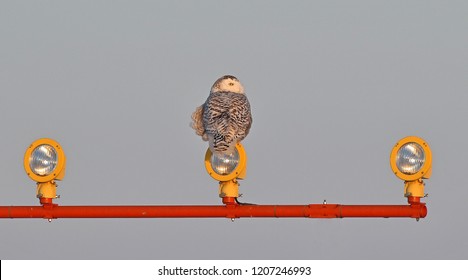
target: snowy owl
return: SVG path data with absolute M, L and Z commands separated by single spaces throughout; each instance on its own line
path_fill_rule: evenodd
M 213 153 L 230 154 L 234 151 L 236 144 L 244 139 L 249 132 L 252 122 L 252 120 L 249 102 L 244 92 L 244 88 L 240 82 L 236 77 L 229 75 L 225 75 L 217 80 L 212 87 L 209 96 L 204 104 L 198 107 L 192 115 L 192 121 L 191 126 L 195 131 L 197 135 L 201 136 L 204 141 L 209 141 L 209 145 L 210 149 Z

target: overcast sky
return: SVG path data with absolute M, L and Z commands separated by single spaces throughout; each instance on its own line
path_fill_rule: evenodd
M 0 219 L 0 259 L 468 259 L 467 186 L 466 182 L 468 101 L 468 1 L 95 1 L 88 1 L 0 1 L 0 127 L 1 171 L 0 205 L 38 205 L 34 183 L 25 174 L 22 163 L 25 150 L 36 138 L 49 137 L 60 142 L 67 156 L 67 173 L 58 190 L 60 205 L 123 205 L 220 204 L 218 185 L 205 171 L 203 161 L 207 145 L 189 127 L 191 112 L 206 100 L 212 83 L 225 73 L 237 76 L 243 84 L 252 107 L 253 125 L 244 143 L 249 159 L 247 175 L 240 188 L 244 201 L 262 204 L 306 204 L 323 202 L 345 204 L 406 204 L 402 183 L 389 169 L 389 152 L 398 139 L 417 134 L 428 142 L 433 152 L 433 175 L 426 183 L 428 217 L 417 222 L 412 219 L 239 219 L 233 222 L 227 219 L 60 219 L 50 222 L 40 219 Z

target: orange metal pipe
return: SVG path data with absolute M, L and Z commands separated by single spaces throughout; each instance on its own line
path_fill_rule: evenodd
M 231 204 L 216 206 L 61 206 L 54 204 L 45 204 L 42 206 L 0 206 L 0 218 L 42 218 L 46 219 L 67 218 L 218 218 L 222 217 L 227 218 L 240 218 L 246 217 L 250 218 L 263 217 L 292 218 L 296 217 L 300 218 L 349 218 L 353 217 L 386 218 L 394 217 L 423 218 L 427 215 L 427 209 L 424 203 L 416 202 L 410 202 L 410 205 L 351 205 L 329 204 L 291 205 L 249 205 Z

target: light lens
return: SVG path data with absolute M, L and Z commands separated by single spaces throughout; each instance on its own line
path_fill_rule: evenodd
M 55 170 L 57 163 L 57 153 L 55 149 L 49 145 L 45 144 L 41 145 L 34 149 L 30 156 L 29 161 L 29 165 L 32 171 L 37 175 L 42 176 L 46 176 L 50 174 Z
M 424 150 L 419 144 L 412 142 L 405 144 L 398 150 L 396 160 L 396 164 L 399 170 L 403 173 L 408 175 L 412 175 L 417 173 L 421 169 L 425 162 L 425 155 Z
M 234 152 L 228 155 L 222 154 L 212 154 L 211 159 L 211 165 L 213 169 L 217 174 L 222 175 L 227 175 L 233 172 L 237 166 L 239 162 L 239 154 L 237 150 L 235 148 Z

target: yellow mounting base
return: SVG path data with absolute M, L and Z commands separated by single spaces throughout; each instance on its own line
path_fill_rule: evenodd
M 219 184 L 219 197 L 223 198 L 224 197 L 239 197 L 239 185 L 237 181 L 235 180 L 229 180 L 231 181 L 221 182 Z
M 53 199 L 57 197 L 56 192 L 57 185 L 56 184 L 54 181 L 50 181 L 50 182 L 41 183 L 37 183 L 37 197 L 40 198 L 51 198 Z
M 418 197 L 423 197 L 425 196 L 424 191 L 424 183 L 421 179 L 413 181 L 405 182 L 405 187 L 404 189 L 405 197 L 411 196 Z

